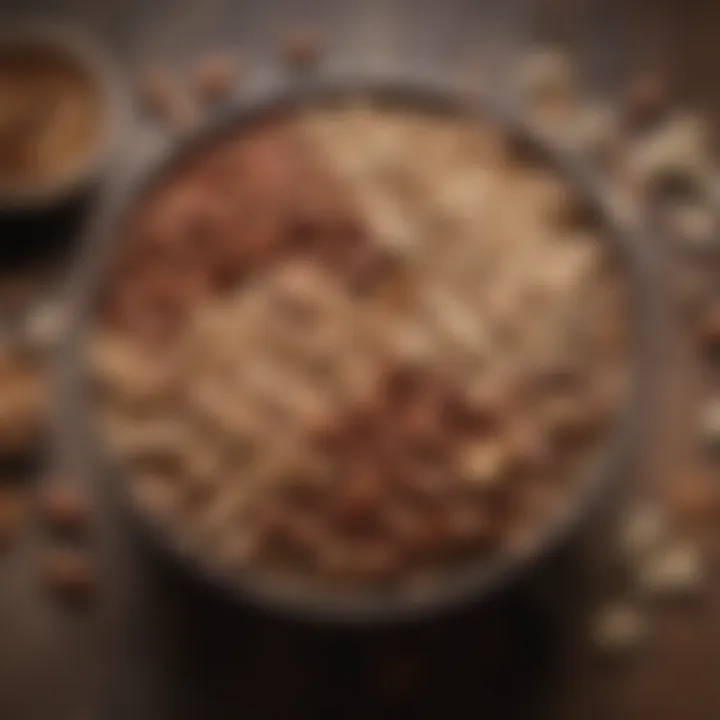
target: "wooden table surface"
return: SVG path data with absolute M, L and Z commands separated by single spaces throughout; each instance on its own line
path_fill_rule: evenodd
M 39 568 L 48 540 L 33 522 L 11 550 L 0 556 L 0 719 L 5 720 L 137 720 L 251 718 L 485 717 L 584 720 L 714 720 L 720 718 L 720 587 L 717 576 L 696 604 L 650 608 L 651 635 L 647 645 L 633 656 L 610 662 L 592 649 L 587 630 L 593 609 L 623 587 L 611 543 L 619 499 L 608 507 L 568 550 L 502 599 L 447 622 L 420 628 L 347 634 L 320 632 L 258 617 L 192 586 L 150 556 L 108 503 L 99 502 L 95 542 L 104 586 L 95 611 L 75 612 L 51 602 L 42 589 Z M 647 64 L 661 67 L 677 84 L 679 97 L 715 113 L 720 94 L 711 69 L 720 52 L 720 5 L 713 1 L 573 0 L 407 0 L 348 2 L 321 0 L 3 0 L 0 17 L 78 18 L 112 47 L 129 76 L 154 60 L 181 65 L 206 50 L 225 45 L 242 53 L 250 81 L 258 86 L 283 79 L 273 51 L 283 28 L 300 24 L 319 28 L 329 40 L 328 71 L 414 71 L 460 82 L 473 67 L 500 68 L 531 39 L 560 39 L 572 47 L 581 63 L 588 92 L 616 94 L 634 67 Z M 654 492 L 682 479 L 692 468 L 691 432 L 697 399 L 706 392 L 684 324 L 671 320 L 659 419 L 639 463 L 622 478 L 625 491 Z M 652 237 L 665 272 L 672 272 L 663 243 Z M 81 481 L 97 486 L 97 479 L 79 472 Z M 140 140 L 129 137 L 128 152 L 136 150 Z

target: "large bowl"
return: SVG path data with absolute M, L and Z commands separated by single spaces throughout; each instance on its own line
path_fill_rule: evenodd
M 154 548 L 188 574 L 242 602 L 292 618 L 346 624 L 407 621 L 422 618 L 489 596 L 513 583 L 569 538 L 606 494 L 638 446 L 651 417 L 655 369 L 662 332 L 662 316 L 653 267 L 636 228 L 615 216 L 603 182 L 577 159 L 559 152 L 526 128 L 516 114 L 490 100 L 465 99 L 445 90 L 415 83 L 367 82 L 314 83 L 233 109 L 182 141 L 151 169 L 109 198 L 86 248 L 87 253 L 71 284 L 76 321 L 60 357 L 60 439 L 66 452 L 78 454 L 127 511 Z M 343 102 L 359 95 L 372 97 L 375 101 L 444 114 L 471 116 L 481 113 L 501 121 L 524 146 L 559 170 L 598 216 L 606 242 L 611 243 L 629 279 L 631 301 L 628 311 L 633 331 L 629 356 L 631 381 L 621 409 L 597 451 L 588 460 L 564 511 L 542 533 L 533 547 L 521 555 L 491 559 L 481 558 L 443 573 L 433 585 L 420 592 L 398 590 L 345 592 L 321 587 L 288 589 L 251 570 L 231 573 L 217 569 L 209 559 L 192 550 L 181 536 L 168 530 L 132 501 L 125 471 L 109 453 L 93 422 L 88 379 L 83 356 L 91 326 L 93 305 L 102 281 L 106 261 L 119 233 L 118 228 L 147 190 L 173 173 L 177 165 L 229 131 L 262 121 L 275 114 L 295 110 L 306 104 Z

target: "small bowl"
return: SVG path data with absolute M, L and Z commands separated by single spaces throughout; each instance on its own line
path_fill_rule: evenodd
M 6 52 L 35 52 L 47 58 L 56 57 L 70 68 L 76 68 L 79 76 L 88 82 L 90 89 L 96 96 L 100 126 L 97 131 L 97 136 L 68 167 L 51 180 L 32 186 L 19 182 L 17 188 L 0 185 L 0 215 L 24 216 L 58 208 L 82 197 L 98 185 L 118 151 L 123 131 L 128 123 L 128 102 L 118 73 L 113 62 L 93 40 L 81 30 L 72 26 L 41 24 L 37 25 L 19 25 L 0 31 L 0 61 Z

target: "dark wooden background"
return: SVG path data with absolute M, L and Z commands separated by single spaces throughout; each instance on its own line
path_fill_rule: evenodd
M 621 586 L 610 546 L 614 513 L 601 513 L 572 548 L 502 598 L 450 621 L 421 628 L 342 634 L 283 624 L 243 611 L 189 584 L 154 560 L 110 509 L 99 508 L 96 541 L 104 588 L 95 610 L 75 613 L 50 601 L 42 591 L 37 567 L 48 539 L 33 525 L 0 560 L 0 720 L 135 720 L 417 717 L 550 718 L 554 720 L 718 720 L 720 712 L 720 584 L 716 581 L 703 599 L 692 606 L 650 609 L 651 636 L 644 650 L 611 663 L 592 650 L 586 627 L 593 608 Z M 258 87 L 283 81 L 275 50 L 282 29 L 299 24 L 320 28 L 329 46 L 328 71 L 414 71 L 461 83 L 478 67 L 494 78 L 530 40 L 548 39 L 565 41 L 579 57 L 589 93 L 618 94 L 632 69 L 644 65 L 658 67 L 675 83 L 679 99 L 716 113 L 720 88 L 714 77 L 720 52 L 720 4 L 712 0 L 503 0 L 366 0 L 362 2 L 327 0 L 0 0 L 0 27 L 17 16 L 79 20 L 111 47 L 130 77 L 149 62 L 166 61 L 182 66 L 207 49 L 230 47 L 244 58 L 250 83 Z M 689 466 L 685 428 L 691 427 L 694 398 L 703 391 L 688 339 L 678 325 L 668 356 L 663 397 L 666 409 L 638 468 L 629 469 L 622 483 L 642 491 L 682 478 Z M 138 150 L 140 138 L 130 135 L 127 152 Z

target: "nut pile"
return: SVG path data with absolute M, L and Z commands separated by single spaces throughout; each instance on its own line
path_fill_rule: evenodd
M 577 214 L 573 195 L 551 171 L 522 163 L 498 129 L 484 123 L 375 106 L 317 108 L 224 137 L 160 180 L 129 220 L 102 298 L 92 355 L 101 412 L 111 443 L 128 464 L 138 501 L 179 538 L 213 563 L 235 570 L 247 566 L 350 585 L 404 580 L 463 559 L 524 551 L 577 490 L 571 482 L 595 449 L 618 403 L 625 363 L 622 280 L 596 229 Z
M 230 140 L 198 159 L 192 168 L 184 169 L 169 185 L 158 189 L 148 210 L 132 221 L 103 301 L 111 321 L 137 335 L 164 340 L 182 326 L 194 306 L 258 273 L 278 261 L 296 256 L 317 258 L 337 272 L 345 272 L 354 283 L 361 285 L 379 276 L 392 258 L 367 246 L 363 224 L 295 132 L 284 124 L 269 124 L 239 138 Z

